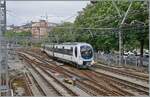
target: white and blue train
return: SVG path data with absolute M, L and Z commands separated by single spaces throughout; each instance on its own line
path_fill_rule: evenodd
M 93 49 L 91 45 L 87 43 L 83 43 L 73 42 L 75 43 L 71 43 L 55 44 L 42 44 L 41 47 L 41 51 L 43 51 L 50 56 L 58 59 L 62 61 L 67 62 L 73 64 L 78 68 L 87 68 L 91 66 L 93 61 L 94 56 Z

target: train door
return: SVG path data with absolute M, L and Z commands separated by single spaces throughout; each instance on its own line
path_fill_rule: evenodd
M 79 55 L 80 57 L 79 53 L 80 54 L 79 48 L 76 46 L 74 51 L 75 59 L 76 67 L 79 68 L 80 68 L 80 67 L 82 64 L 82 60 L 80 60 Z
M 78 52 L 77 47 L 75 47 L 75 58 L 77 58 Z
M 77 63 L 78 51 L 78 49 L 76 45 L 74 48 L 73 54 L 74 58 L 73 58 L 75 63 Z

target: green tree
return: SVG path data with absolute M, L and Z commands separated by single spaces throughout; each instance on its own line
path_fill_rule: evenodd
M 130 3 L 130 2 L 125 0 L 123 1 L 115 1 L 115 3 L 120 11 L 121 17 L 119 16 L 117 11 L 115 7 L 112 2 L 113 1 L 98 1 L 92 4 L 87 5 L 87 7 L 82 10 L 84 11 L 80 11 L 79 14 L 76 19 L 74 25 L 75 27 L 98 28 L 117 28 L 119 27 L 125 13 Z M 134 1 L 132 5 L 128 15 L 123 26 L 126 26 L 121 29 L 123 34 L 123 42 L 124 48 L 128 50 L 132 50 L 136 48 L 144 47 L 148 47 L 148 29 L 144 30 L 141 30 L 141 28 L 136 26 L 137 25 L 132 25 L 132 22 L 136 20 L 137 21 L 139 21 L 145 23 L 145 26 L 148 26 L 148 6 L 147 2 L 143 1 Z M 96 35 L 94 38 L 96 39 L 90 39 L 90 37 L 87 37 L 87 33 L 83 34 L 83 32 L 78 30 L 76 30 L 76 33 L 79 35 L 85 35 L 85 37 L 84 38 L 80 37 L 77 37 L 78 42 L 79 41 L 83 41 L 91 43 L 97 50 L 103 50 L 107 52 L 108 52 L 111 50 L 118 50 L 118 31 L 112 31 L 113 32 L 111 35 L 107 33 L 110 32 L 112 32 L 110 30 L 106 31 L 107 30 L 100 30 L 94 31 L 96 30 L 90 30 L 94 33 L 99 34 L 99 36 Z M 141 32 L 143 36 L 144 41 L 143 43 L 139 43 L 141 42 Z M 131 26 L 135 26 L 135 28 L 133 27 Z M 142 31 L 146 31 L 144 32 L 142 33 Z
M 65 22 L 59 25 L 60 26 L 55 27 L 49 32 L 50 40 L 52 40 L 52 37 L 54 42 L 60 42 L 58 43 L 65 42 L 69 42 L 74 41 L 74 33 L 72 28 L 73 26 L 73 24 L 69 22 Z

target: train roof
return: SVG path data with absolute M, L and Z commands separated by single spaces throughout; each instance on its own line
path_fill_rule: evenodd
M 60 44 L 55 43 L 54 45 L 76 45 L 83 44 L 87 44 L 89 43 L 81 42 L 68 42 L 64 43 L 60 43 Z M 48 45 L 53 45 L 51 44 L 45 44 Z
M 62 43 L 62 45 L 75 45 L 82 44 L 86 44 L 88 43 L 80 42 L 69 42 L 65 43 Z

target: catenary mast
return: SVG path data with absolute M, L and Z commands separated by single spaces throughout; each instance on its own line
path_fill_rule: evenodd
M 6 31 L 6 0 L 0 0 L 0 96 L 7 96 L 8 94 L 9 87 L 8 86 L 8 72 L 7 57 L 7 41 L 4 36 L 4 34 Z

